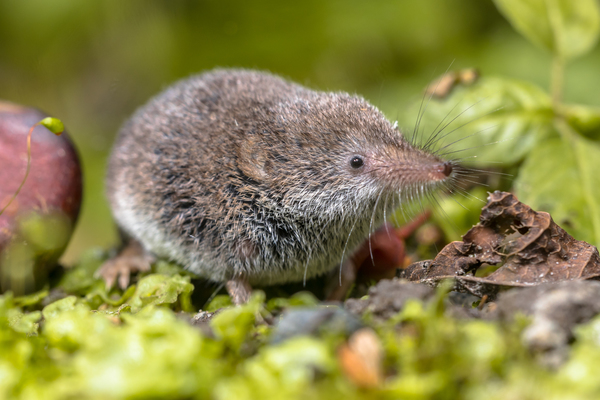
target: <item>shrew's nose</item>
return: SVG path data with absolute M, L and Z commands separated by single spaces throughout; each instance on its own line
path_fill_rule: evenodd
M 450 176 L 453 170 L 453 167 L 451 163 L 450 162 L 446 162 L 440 166 L 440 172 L 444 174 L 446 176 Z

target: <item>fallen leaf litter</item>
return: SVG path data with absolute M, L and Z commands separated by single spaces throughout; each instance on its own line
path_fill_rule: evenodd
M 488 203 L 483 207 L 479 222 L 463 236 L 463 240 L 450 243 L 432 260 L 416 262 L 399 271 L 398 276 L 410 281 L 424 283 L 435 286 L 441 281 L 452 278 L 455 282 L 453 290 L 467 292 L 480 297 L 487 295 L 493 299 L 501 288 L 514 287 L 525 287 L 547 283 L 576 280 L 598 279 L 600 275 L 600 257 L 596 248 L 588 243 L 576 240 L 554 222 L 547 212 L 537 212 L 521 202 L 511 193 L 495 191 L 488 198 Z M 501 265 L 498 269 L 486 277 L 474 276 L 478 269 L 486 265 Z

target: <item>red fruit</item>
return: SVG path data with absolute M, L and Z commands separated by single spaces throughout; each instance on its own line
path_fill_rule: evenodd
M 10 205 L 0 216 L 0 286 L 4 289 L 11 286 L 11 276 L 25 262 L 16 263 L 11 255 L 23 253 L 22 249 L 16 251 L 14 246 L 27 246 L 34 259 L 35 268 L 47 271 L 53 266 L 64 250 L 79 212 L 82 193 L 82 181 L 80 165 L 77 153 L 67 134 L 57 136 L 42 126 L 36 126 L 31 136 L 31 162 L 30 173 L 20 192 Z M 0 210 L 4 208 L 19 187 L 25 175 L 27 163 L 27 136 L 31 127 L 47 116 L 38 110 L 0 101 Z M 6 269 L 10 263 L 10 272 Z

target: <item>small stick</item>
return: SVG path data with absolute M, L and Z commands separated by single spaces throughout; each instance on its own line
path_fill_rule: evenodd
M 479 304 L 477 308 L 481 311 L 483 308 L 485 304 L 488 299 L 488 295 L 486 293 L 481 299 Z

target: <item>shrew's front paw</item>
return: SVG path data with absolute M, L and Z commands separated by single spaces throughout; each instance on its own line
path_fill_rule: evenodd
M 135 272 L 145 272 L 150 270 L 151 265 L 154 261 L 154 257 L 145 251 L 139 243 L 132 240 L 118 255 L 104 262 L 96 272 L 95 276 L 100 277 L 105 281 L 107 289 L 110 289 L 117 281 L 120 288 L 124 289 L 129 285 L 131 274 Z

